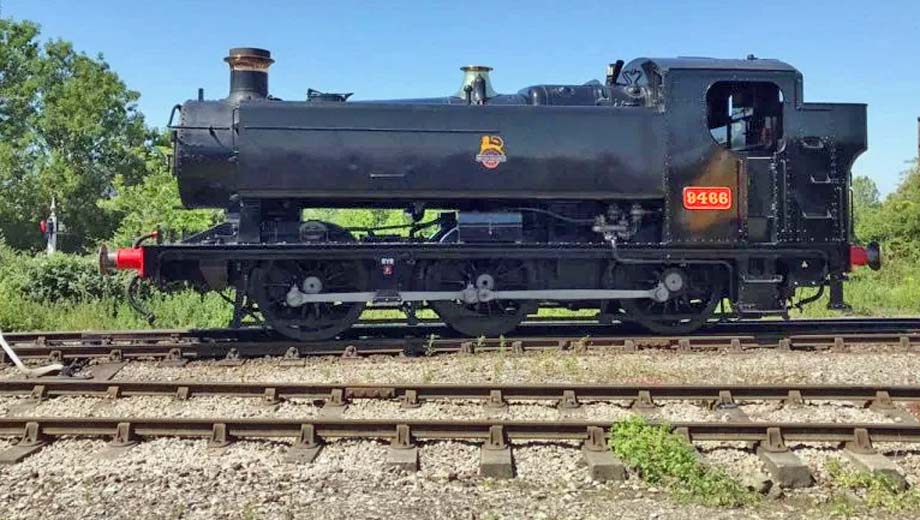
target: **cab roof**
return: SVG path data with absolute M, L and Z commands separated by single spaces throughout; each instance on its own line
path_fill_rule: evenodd
M 640 65 L 646 62 L 653 62 L 662 73 L 666 73 L 671 70 L 725 70 L 748 71 L 765 71 L 798 72 L 794 67 L 780 60 L 755 58 L 741 59 L 726 59 L 703 57 L 679 57 L 675 58 L 637 58 L 628 65 L 627 69 Z

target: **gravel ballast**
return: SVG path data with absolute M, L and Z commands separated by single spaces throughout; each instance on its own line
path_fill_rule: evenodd
M 898 423 L 896 419 L 874 410 L 846 403 L 823 401 L 811 401 L 803 405 L 795 406 L 784 406 L 780 403 L 776 402 L 757 404 L 747 404 L 739 407 L 753 422 L 811 422 L 834 423 Z
M 403 357 L 374 356 L 343 360 L 327 357 L 307 358 L 305 366 L 280 366 L 277 360 L 255 359 L 236 367 L 222 366 L 213 361 L 191 362 L 184 367 L 163 367 L 153 363 L 131 363 L 116 375 L 116 379 L 133 380 L 180 380 L 258 382 L 281 381 L 392 383 L 633 383 L 655 384 L 676 383 L 719 383 L 808 384 L 812 383 L 867 384 L 915 384 L 920 370 L 920 356 L 902 351 L 879 351 L 839 353 L 829 352 L 783 352 L 759 350 L 740 354 L 717 352 L 685 353 L 658 351 L 632 353 L 596 352 L 581 354 L 553 351 L 529 352 L 522 355 L 487 353 L 407 358 Z M 6 377 L 15 377 L 9 370 Z
M 505 482 L 477 477 L 478 446 L 447 441 L 420 445 L 420 472 L 409 475 L 385 465 L 386 443 L 348 440 L 329 443 L 314 464 L 298 465 L 282 461 L 287 444 L 267 441 L 237 443 L 224 450 L 209 450 L 204 441 L 160 439 L 140 444 L 112 461 L 97 457 L 106 445 L 102 441 L 68 440 L 57 442 L 16 466 L 0 468 L 0 500 L 5 514 L 12 518 L 301 518 L 561 518 L 694 519 L 702 515 L 716 519 L 791 518 L 784 503 L 769 503 L 757 510 L 720 510 L 672 502 L 663 491 L 633 478 L 623 483 L 596 483 L 589 480 L 576 447 L 550 443 L 514 444 L 517 478 Z
M 288 442 L 240 441 L 223 450 L 207 449 L 205 441 L 162 439 L 145 442 L 111 459 L 98 456 L 105 451 L 106 441 L 69 439 L 56 442 L 17 465 L 0 467 L 0 518 L 456 518 L 460 519 L 547 518 L 725 519 L 827 517 L 820 504 L 829 494 L 825 468 L 829 458 L 843 455 L 831 446 L 795 446 L 795 450 L 814 470 L 819 484 L 811 489 L 790 491 L 754 510 L 716 509 L 674 502 L 664 490 L 646 485 L 634 474 L 624 483 L 591 482 L 578 445 L 570 443 L 514 443 L 515 479 L 504 481 L 479 478 L 479 443 L 419 442 L 420 472 L 407 474 L 385 465 L 388 443 L 380 441 L 330 441 L 313 464 L 293 464 L 283 461 Z M 131 362 L 115 376 L 115 380 L 229 381 L 245 382 L 390 383 L 816 383 L 913 384 L 920 369 L 920 356 L 883 350 L 850 353 L 757 351 L 742 354 L 647 351 L 635 353 L 536 352 L 519 355 L 488 353 L 408 358 L 378 356 L 354 359 L 308 358 L 304 367 L 281 367 L 276 359 L 251 360 L 240 366 L 223 366 L 211 361 L 195 361 L 183 367 L 163 367 L 154 362 Z M 261 399 L 197 397 L 181 402 L 169 397 L 92 398 L 63 396 L 35 404 L 24 398 L 0 398 L 0 416 L 93 416 L 283 418 L 312 418 L 323 414 L 322 403 L 299 399 L 268 407 Z M 335 417 L 358 418 L 556 420 L 561 414 L 552 402 L 512 401 L 505 409 L 489 410 L 480 402 L 426 402 L 417 408 L 402 408 L 397 401 L 354 400 Z M 894 422 L 887 415 L 852 404 L 825 402 L 796 407 L 754 402 L 739 406 L 752 420 Z M 698 443 L 702 458 L 739 479 L 765 468 L 761 460 L 742 443 Z M 667 402 L 655 409 L 652 416 L 667 421 L 726 420 L 720 413 L 695 404 Z M 574 418 L 617 421 L 635 414 L 626 403 L 583 402 Z M 920 451 L 908 445 L 895 459 L 913 485 L 920 485 Z M 0 371 L 0 377 L 21 377 L 9 369 Z M 10 446 L 7 439 L 0 441 L 0 450 Z

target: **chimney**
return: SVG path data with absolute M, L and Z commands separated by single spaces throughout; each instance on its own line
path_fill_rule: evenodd
M 469 103 L 483 104 L 488 98 L 494 97 L 498 94 L 493 90 L 489 74 L 493 69 L 490 67 L 478 65 L 468 65 L 460 68 L 464 73 L 463 81 L 456 96 L 466 99 Z
M 230 91 L 226 100 L 236 103 L 244 100 L 257 99 L 265 99 L 268 95 L 268 69 L 274 61 L 268 50 L 253 48 L 232 48 L 224 59 L 230 66 Z

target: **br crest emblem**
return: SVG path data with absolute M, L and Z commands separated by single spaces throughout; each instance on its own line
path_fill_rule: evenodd
M 504 140 L 499 136 L 489 135 L 485 135 L 481 137 L 479 154 L 476 155 L 476 161 L 481 163 L 486 169 L 494 169 L 507 160 L 504 149 Z

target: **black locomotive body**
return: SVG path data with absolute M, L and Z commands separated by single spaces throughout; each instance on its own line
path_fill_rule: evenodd
M 449 326 L 467 335 L 502 335 L 543 305 L 598 309 L 601 320 L 635 321 L 655 331 L 689 331 L 704 324 L 726 298 L 737 316 L 785 315 L 795 302 L 797 287 L 837 285 L 856 264 L 879 268 L 879 248 L 851 245 L 850 166 L 866 146 L 866 106 L 859 104 L 804 103 L 801 73 L 783 62 L 763 59 L 638 59 L 609 66 L 605 82 L 534 86 L 506 96 L 493 92 L 487 67 L 464 67 L 464 81 L 456 95 L 437 98 L 364 102 L 347 101 L 348 95 L 310 92 L 307 101 L 281 101 L 268 95 L 267 67 L 272 63 L 267 50 L 231 49 L 231 93 L 225 100 L 191 100 L 180 106 L 181 120 L 173 129 L 175 171 L 185 206 L 227 209 L 227 222 L 177 244 L 144 245 L 101 256 L 104 267 L 133 268 L 160 285 L 186 281 L 206 291 L 236 287 L 238 312 L 255 309 L 279 332 L 301 339 L 327 339 L 347 329 L 368 305 L 401 307 L 409 313 L 430 306 Z M 402 208 L 414 218 L 407 237 L 361 232 L 302 218 L 305 208 Z

